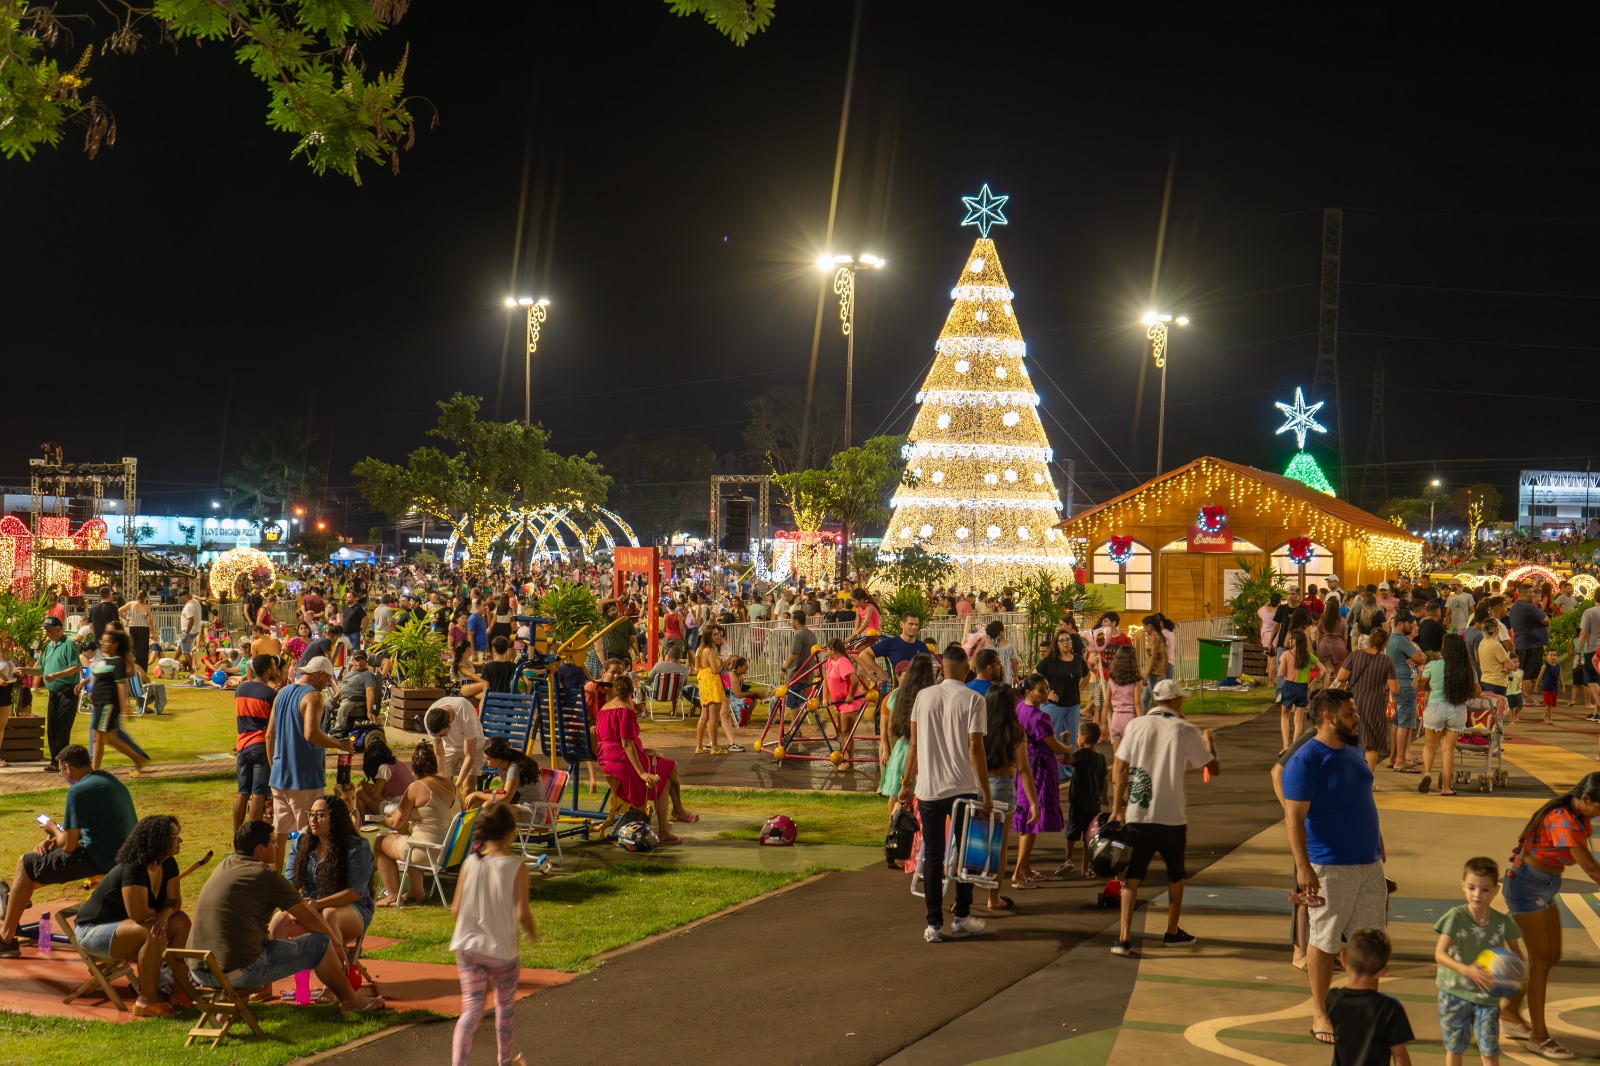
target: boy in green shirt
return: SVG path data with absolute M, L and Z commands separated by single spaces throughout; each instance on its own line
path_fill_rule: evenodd
M 1482 1061 L 1488 1066 L 1499 1066 L 1500 1000 L 1488 992 L 1492 976 L 1476 961 L 1485 950 L 1508 949 L 1521 958 L 1520 931 L 1509 917 L 1490 908 L 1499 887 L 1499 870 L 1493 859 L 1478 856 L 1465 862 L 1462 889 L 1467 902 L 1446 912 L 1433 927 L 1440 935 L 1436 948 L 1439 1023 L 1446 1052 L 1446 1066 L 1462 1066 L 1464 1054 L 1475 1035 Z

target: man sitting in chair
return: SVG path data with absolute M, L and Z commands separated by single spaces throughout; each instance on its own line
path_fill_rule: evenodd
M 261 989 L 303 970 L 314 969 L 326 988 L 336 997 L 341 1011 L 368 1012 L 384 1009 L 383 998 L 353 990 L 347 975 L 348 962 L 341 939 L 334 935 L 320 913 L 275 869 L 276 833 L 267 821 L 247 821 L 234 836 L 235 853 L 225 858 L 198 895 L 189 946 L 211 952 L 230 983 L 241 991 Z M 285 911 L 304 933 L 289 939 L 269 939 L 269 923 L 277 910 Z M 207 987 L 217 987 L 209 969 L 191 967 L 191 980 Z
M 90 753 L 82 745 L 68 744 L 58 754 L 59 771 L 68 783 L 63 826 L 47 819 L 40 824 L 46 837 L 34 850 L 20 857 L 13 886 L 0 881 L 0 897 L 5 897 L 4 918 L 0 922 L 0 958 L 20 958 L 17 931 L 37 885 L 59 885 L 104 874 L 115 866 L 117 853 L 132 832 L 137 822 L 133 801 L 125 785 L 108 772 L 92 769 Z

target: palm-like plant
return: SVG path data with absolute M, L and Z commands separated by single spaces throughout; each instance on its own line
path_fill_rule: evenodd
M 415 618 L 386 635 L 376 647 L 393 657 L 397 674 L 406 688 L 432 688 L 441 684 L 449 677 L 448 642 L 445 635 L 434 632 L 425 619 Z
M 1254 564 L 1236 556 L 1236 563 L 1244 572 L 1244 577 L 1235 582 L 1235 596 L 1224 602 L 1231 612 L 1236 632 L 1252 643 L 1259 643 L 1262 623 L 1258 611 L 1260 607 L 1268 603 L 1272 592 L 1284 593 L 1288 590 L 1283 577 L 1274 570 L 1269 559 L 1264 558 Z
M 0 588 L 0 655 L 31 651 L 41 639 L 42 623 L 51 606 L 51 599 L 46 595 L 37 600 L 32 600 Z

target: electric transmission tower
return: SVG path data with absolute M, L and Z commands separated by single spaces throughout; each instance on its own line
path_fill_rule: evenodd
M 1335 415 L 1335 431 L 1329 444 L 1338 459 L 1340 495 L 1348 498 L 1348 484 L 1344 460 L 1345 440 L 1337 358 L 1340 281 L 1340 261 L 1342 242 L 1342 210 L 1330 208 L 1324 211 L 1317 360 L 1312 388 L 1312 399 L 1324 398 L 1332 401 Z
M 1374 371 L 1372 395 L 1371 417 L 1365 463 L 1363 469 L 1361 494 L 1363 506 L 1369 510 L 1379 506 L 1389 498 L 1386 455 L 1386 437 L 1384 415 L 1384 363 L 1380 352 Z

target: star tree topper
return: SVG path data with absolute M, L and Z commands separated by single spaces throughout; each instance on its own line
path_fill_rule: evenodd
M 1292 430 L 1296 435 L 1298 447 L 1303 451 L 1307 432 L 1326 433 L 1326 428 L 1314 419 L 1316 412 L 1324 405 L 1325 401 L 1320 401 L 1309 406 L 1305 405 L 1302 388 L 1296 387 L 1293 405 L 1275 401 L 1275 405 L 1283 414 L 1288 421 L 1275 432 L 1279 434 Z
M 1010 195 L 995 196 L 985 182 L 978 196 L 961 198 L 968 211 L 961 225 L 977 225 L 982 237 L 987 239 L 991 225 L 1005 225 L 1009 222 L 1002 211 Z

